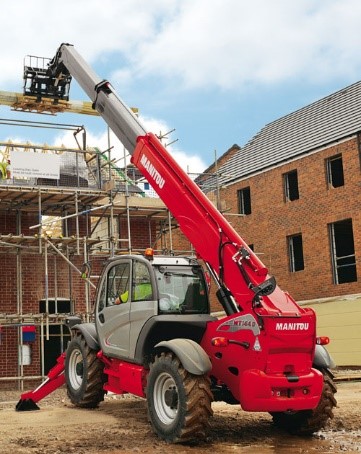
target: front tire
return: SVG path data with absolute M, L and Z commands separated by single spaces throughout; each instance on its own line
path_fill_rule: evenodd
M 155 433 L 161 438 L 168 442 L 184 442 L 204 439 L 209 425 L 209 419 L 212 414 L 211 404 L 212 396 L 208 377 L 194 375 L 186 371 L 177 357 L 171 351 L 156 357 L 150 368 L 146 389 L 148 410 L 148 415 Z
M 79 407 L 86 408 L 96 408 L 100 402 L 104 400 L 103 379 L 103 364 L 96 356 L 97 352 L 89 347 L 83 335 L 79 334 L 72 339 L 67 348 L 65 366 L 65 371 L 67 390 L 68 396 L 73 404 Z
M 324 380 L 323 390 L 320 401 L 317 407 L 312 410 L 306 410 L 289 413 L 272 413 L 274 424 L 278 427 L 284 429 L 290 433 L 296 435 L 311 435 L 325 427 L 329 419 L 333 419 L 333 409 L 337 404 L 334 394 L 338 391 L 333 381 L 333 374 L 327 369 L 322 369 L 320 370 L 323 374 Z

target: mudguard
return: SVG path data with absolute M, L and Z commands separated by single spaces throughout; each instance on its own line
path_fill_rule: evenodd
M 96 330 L 95 324 L 91 323 L 82 323 L 80 324 L 74 325 L 71 329 L 72 333 L 75 331 L 79 331 L 84 337 L 88 345 L 91 349 L 96 351 L 100 350 L 100 346 L 98 340 L 98 336 Z
M 74 326 L 82 323 L 82 319 L 80 316 L 70 315 L 71 316 L 67 316 L 64 323 L 69 329 L 70 331 L 73 327 Z
M 321 345 L 316 344 L 315 354 L 313 364 L 314 367 L 318 369 L 323 368 L 331 369 L 335 367 L 335 364 L 333 360 L 326 349 Z
M 196 375 L 202 375 L 206 374 L 211 370 L 212 366 L 211 362 L 208 356 L 201 346 L 192 340 L 179 338 L 167 341 L 163 341 L 157 344 L 154 348 L 165 348 L 176 354 L 185 369 L 190 373 Z

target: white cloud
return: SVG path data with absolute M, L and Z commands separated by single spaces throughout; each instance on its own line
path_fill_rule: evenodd
M 314 80 L 348 74 L 359 74 L 361 67 L 359 52 L 361 41 L 359 26 L 361 19 L 361 3 L 357 0 L 330 0 L 321 2 L 317 0 L 255 0 L 251 2 L 242 0 L 154 0 L 146 2 L 142 0 L 103 0 L 100 5 L 98 0 L 63 0 L 60 4 L 42 0 L 20 1 L 6 2 L 2 6 L 2 25 L 0 29 L 0 37 L 3 44 L 0 55 L 1 66 L 0 83 L 17 83 L 21 86 L 22 64 L 25 53 L 52 57 L 58 45 L 65 41 L 73 43 L 85 58 L 104 67 L 111 65 L 113 71 L 120 71 L 119 75 L 127 80 L 141 76 L 165 77 L 168 85 L 177 84 L 177 88 L 220 87 L 226 89 L 241 89 L 252 83 L 281 82 L 290 78 L 304 78 Z
M 107 52 L 131 52 L 138 42 L 145 40 L 156 31 L 156 26 L 159 16 L 166 15 L 173 9 L 172 2 L 165 0 L 154 0 L 147 2 L 140 0 L 104 0 L 100 3 L 96 0 L 64 0 L 60 3 L 53 3 L 46 0 L 18 0 L 14 2 L 3 2 L 1 8 L 2 24 L 0 30 L 0 37 L 2 44 L 0 55 L 1 67 L 0 82 L 19 81 L 21 86 L 23 58 L 28 54 L 46 57 L 53 57 L 57 48 L 61 43 L 66 42 L 76 45 L 86 59 L 107 61 Z
M 169 78 L 175 78 L 188 87 L 207 87 L 216 86 L 227 89 L 241 88 L 253 83 L 281 82 L 293 77 L 301 77 L 315 80 L 321 77 L 329 78 L 359 70 L 361 65 L 358 49 L 361 43 L 361 36 L 358 30 L 361 19 L 361 3 L 356 0 L 318 2 L 313 0 L 275 0 L 271 2 L 267 0 L 256 0 L 252 2 L 228 0 L 218 1 L 199 0 L 183 2 L 181 12 L 176 16 L 151 40 L 141 44 L 134 60 L 134 64 L 144 75 L 159 73 L 159 68 Z
M 206 165 L 200 156 L 190 155 L 180 149 L 179 149 L 175 131 L 171 128 L 163 121 L 152 118 L 141 116 L 140 119 L 145 126 L 147 131 L 153 132 L 153 133 L 162 138 L 162 142 L 172 156 L 182 168 L 185 171 L 192 174 L 203 172 L 206 167 Z
M 119 140 L 111 130 L 108 138 L 108 130 L 104 128 L 104 131 L 98 134 L 88 130 L 86 135 L 87 146 L 92 147 L 96 147 L 103 151 L 112 147 L 111 152 L 111 159 L 115 159 L 119 167 L 124 166 L 124 148 Z M 184 171 L 191 173 L 200 173 L 207 167 L 203 161 L 200 156 L 191 156 L 174 145 L 167 146 L 168 151 L 178 163 Z M 165 122 L 152 118 L 147 118 L 141 117 L 140 120 L 147 131 L 152 132 L 158 136 L 163 136 L 171 130 Z M 54 145 L 75 148 L 77 147 L 73 134 L 70 130 L 57 136 L 54 141 Z M 165 145 L 175 139 L 168 135 L 161 142 Z M 126 163 L 128 164 L 130 159 L 129 155 L 126 152 Z

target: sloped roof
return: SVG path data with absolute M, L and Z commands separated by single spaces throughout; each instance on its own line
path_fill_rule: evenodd
M 258 133 L 226 163 L 220 168 L 220 183 L 225 184 L 289 160 L 352 135 L 361 130 L 361 80 L 347 87 L 298 110 L 268 124 Z

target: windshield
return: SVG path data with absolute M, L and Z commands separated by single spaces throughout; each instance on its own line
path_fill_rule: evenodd
M 155 269 L 158 286 L 159 296 L 159 308 L 161 313 L 177 312 L 186 313 L 208 313 L 208 300 L 206 287 L 202 271 L 200 267 L 165 266 L 160 266 Z

